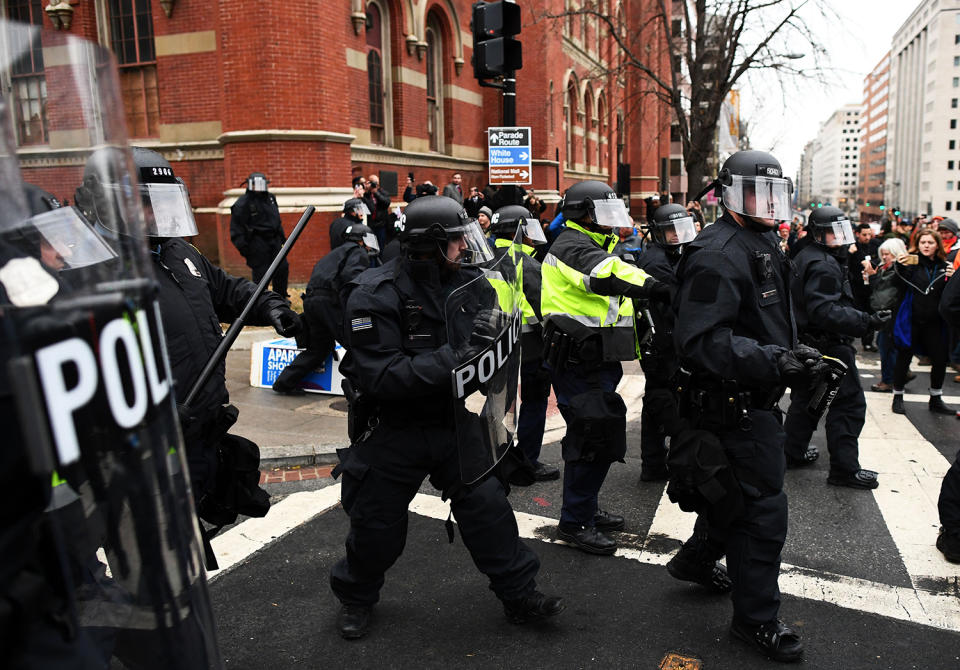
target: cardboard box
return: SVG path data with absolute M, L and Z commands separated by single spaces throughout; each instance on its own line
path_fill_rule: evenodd
M 294 338 L 281 338 L 253 343 L 251 350 L 250 384 L 255 387 L 264 388 L 272 388 L 273 383 L 282 371 L 304 349 L 298 349 Z M 339 395 L 343 395 L 341 384 L 343 378 L 339 371 L 338 361 L 331 354 L 320 368 L 309 374 L 301 381 L 301 387 L 307 392 Z M 344 350 L 337 342 L 336 347 L 336 354 L 342 358 Z

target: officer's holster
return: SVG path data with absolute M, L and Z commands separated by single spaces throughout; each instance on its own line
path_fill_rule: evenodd
M 543 359 L 553 370 L 560 370 L 580 363 L 601 361 L 602 356 L 602 347 L 601 338 L 587 326 L 566 315 L 560 314 L 552 314 L 546 318 L 543 330 Z
M 562 442 L 562 456 L 564 461 L 572 462 L 576 461 L 602 463 L 623 462 L 626 451 L 626 407 L 624 401 L 617 393 L 598 389 L 592 389 L 572 397 L 568 405 L 571 418 L 568 422 L 567 430 Z

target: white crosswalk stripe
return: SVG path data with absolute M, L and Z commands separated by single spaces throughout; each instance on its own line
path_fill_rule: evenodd
M 907 417 L 890 412 L 891 394 L 867 392 L 867 417 L 860 441 L 861 460 L 880 473 L 880 487 L 872 492 L 884 521 L 910 579 L 911 587 L 898 586 L 786 564 L 781 568 L 780 588 L 786 594 L 945 630 L 960 631 L 960 581 L 957 567 L 947 562 L 934 546 L 939 524 L 936 504 L 942 478 L 950 464 L 920 433 Z M 211 580 L 243 563 L 248 558 L 303 523 L 331 509 L 339 503 L 340 485 L 334 484 L 318 490 L 293 493 L 275 505 L 265 519 L 250 519 L 215 538 L 212 543 L 222 568 L 209 574 Z M 614 556 L 653 565 L 664 565 L 673 554 L 662 550 L 664 538 L 681 541 L 690 536 L 695 518 L 669 501 L 664 490 L 645 538 L 620 534 L 624 541 Z M 525 538 L 553 543 L 556 520 L 516 511 L 520 535 Z M 628 406 L 628 422 L 638 422 L 644 381 L 643 375 L 627 374 L 618 388 Z M 446 520 L 451 508 L 436 495 L 417 494 L 410 508 L 412 512 L 434 519 Z M 548 418 L 546 443 L 559 441 L 564 432 L 564 420 L 557 414 Z M 960 398 L 945 397 L 945 401 L 960 404 Z M 915 395 L 916 402 L 927 397 Z

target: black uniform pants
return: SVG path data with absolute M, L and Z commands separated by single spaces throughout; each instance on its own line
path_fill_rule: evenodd
M 461 485 L 455 430 L 452 425 L 394 425 L 382 422 L 365 441 L 350 448 L 343 464 L 341 503 L 350 518 L 350 529 L 346 541 L 346 557 L 333 566 L 330 577 L 332 590 L 343 604 L 372 605 L 378 601 L 385 574 L 404 550 L 408 525 L 408 506 L 428 474 L 431 484 L 449 498 L 463 541 L 479 570 L 489 578 L 491 589 L 502 599 L 515 599 L 533 592 L 540 563 L 538 556 L 520 540 L 514 513 L 498 480 L 490 477 L 472 486 Z
M 780 601 L 778 581 L 782 549 L 786 536 L 788 520 L 787 498 L 783 490 L 785 463 L 783 448 L 784 434 L 778 411 L 750 410 L 751 428 L 746 431 L 736 429 L 717 433 L 743 492 L 745 507 L 743 513 L 724 529 L 708 525 L 704 514 L 699 517 L 694 535 L 687 544 L 698 548 L 706 541 L 713 549 L 711 559 L 718 558 L 721 553 L 726 552 L 728 572 L 733 584 L 732 598 L 735 619 L 754 626 L 777 619 Z M 708 539 L 703 538 L 704 526 Z
M 956 458 L 944 477 L 938 502 L 938 508 L 941 525 L 949 532 L 960 538 L 960 451 L 958 451 Z
M 280 295 L 284 300 L 288 300 L 288 292 L 287 294 L 289 269 L 287 260 L 283 259 L 274 273 L 271 280 L 272 286 L 272 290 Z M 264 263 L 251 266 L 252 276 L 252 281 L 257 284 L 264 276 L 273 260 L 272 257 Z
M 826 414 L 825 427 L 827 445 L 830 456 L 830 474 L 835 475 L 847 475 L 860 471 L 858 438 L 865 422 L 866 403 L 857 368 L 855 351 L 851 345 L 836 343 L 823 348 L 821 353 L 842 360 L 849 368 L 842 380 L 837 393 Z M 818 423 L 807 414 L 805 409 L 811 397 L 810 389 L 793 389 L 791 393 L 791 402 L 784 424 L 786 434 L 785 453 L 797 459 L 802 459 Z
M 520 404 L 517 429 L 517 446 L 532 463 L 537 464 L 541 450 L 551 385 L 549 370 L 543 367 L 543 361 L 539 357 L 520 362 Z
M 666 437 L 662 418 L 649 408 L 645 397 L 653 391 L 666 389 L 671 390 L 669 385 L 666 381 L 653 376 L 647 376 L 645 383 L 645 396 L 642 402 L 641 415 L 641 435 L 640 439 L 642 467 L 656 469 L 665 467 L 667 452 L 665 438 Z

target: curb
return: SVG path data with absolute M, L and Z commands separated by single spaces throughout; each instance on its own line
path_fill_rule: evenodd
M 286 445 L 267 447 L 260 447 L 260 470 L 265 471 L 280 468 L 287 468 L 295 466 L 334 465 L 340 463 L 335 450 L 349 445 L 305 445 Z

